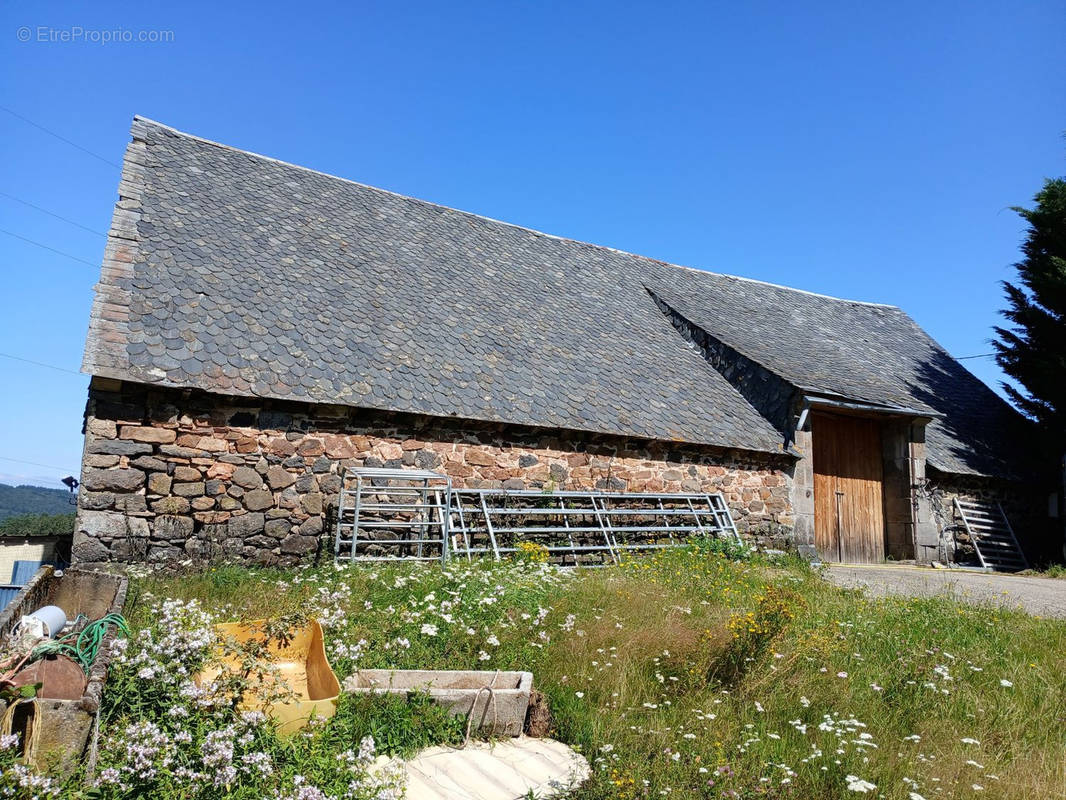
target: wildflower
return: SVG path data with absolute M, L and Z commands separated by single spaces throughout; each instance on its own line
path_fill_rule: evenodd
M 1010 681 L 1006 679 L 1001 679 L 1000 682 L 1000 686 L 1008 688 L 1013 687 L 1013 683 Z
M 376 751 L 376 744 L 374 738 L 369 735 L 362 738 L 359 749 L 358 758 L 359 763 L 364 764 L 368 764 L 373 761 Z
M 976 739 L 970 737 L 966 737 L 959 740 L 964 744 L 976 745 L 980 745 L 980 741 Z
M 582 699 L 584 696 L 584 692 L 580 691 L 575 691 L 575 695 L 578 699 Z
M 438 627 L 435 625 L 426 623 L 421 626 L 421 634 L 431 636 L 436 636 L 438 632 Z
M 254 772 L 263 778 L 272 775 L 274 770 L 271 757 L 265 752 L 245 753 L 240 759 L 246 772 Z
M 875 784 L 864 780 L 854 775 L 846 775 L 847 784 L 846 788 L 850 791 L 862 793 L 867 793 L 877 788 Z

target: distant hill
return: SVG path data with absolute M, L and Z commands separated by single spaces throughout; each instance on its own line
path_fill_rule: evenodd
M 8 518 L 25 514 L 71 514 L 75 509 L 70 502 L 70 491 L 25 485 L 14 486 L 0 484 L 0 521 Z

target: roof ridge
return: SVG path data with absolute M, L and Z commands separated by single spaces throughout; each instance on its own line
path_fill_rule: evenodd
M 802 294 L 845 303 L 902 310 L 896 305 L 849 299 L 810 291 L 758 279 L 668 262 L 648 256 L 605 245 L 553 234 L 530 227 L 400 193 L 252 151 L 239 148 L 180 130 L 172 126 L 135 114 L 134 122 L 146 123 L 194 140 L 226 150 L 347 183 L 404 200 L 506 226 L 550 239 L 598 249 L 628 257 L 641 259 L 662 266 L 755 283 Z
M 789 286 L 759 279 L 725 273 L 715 272 L 681 265 L 667 264 L 669 266 L 680 269 L 685 269 L 713 275 L 724 278 L 748 282 L 781 289 L 788 291 L 843 303 L 892 309 L 906 313 L 898 305 L 844 298 Z

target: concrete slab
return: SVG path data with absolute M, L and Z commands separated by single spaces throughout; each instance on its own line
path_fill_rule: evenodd
M 583 756 L 560 742 L 523 736 L 498 742 L 471 742 L 463 749 L 439 747 L 429 748 L 401 764 L 408 777 L 406 800 L 525 800 L 531 794 L 537 798 L 557 797 L 583 783 L 589 776 L 589 765 Z

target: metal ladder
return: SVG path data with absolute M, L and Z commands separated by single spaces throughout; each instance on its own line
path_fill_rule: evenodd
M 1006 572 L 1028 569 L 1029 564 L 999 501 L 984 501 L 964 500 L 954 497 L 954 506 L 976 550 L 981 566 L 987 569 Z

